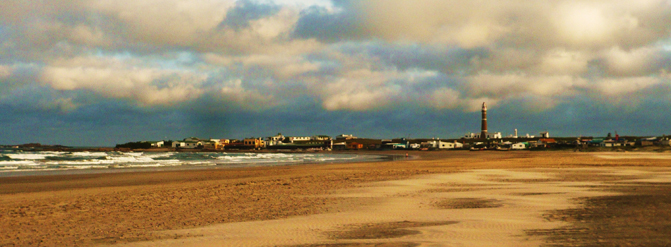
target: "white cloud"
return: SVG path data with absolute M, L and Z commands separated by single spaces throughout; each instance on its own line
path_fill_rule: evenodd
M 6 78 L 10 76 L 12 74 L 12 70 L 11 67 L 7 66 L 0 65 L 0 79 Z
M 203 94 L 204 90 L 197 86 L 207 79 L 206 75 L 185 71 L 169 70 L 146 67 L 136 67 L 133 63 L 114 59 L 82 58 L 64 61 L 45 67 L 42 74 L 42 81 L 55 89 L 64 91 L 84 89 L 89 90 L 105 97 L 114 98 L 126 98 L 135 100 L 141 104 L 152 105 L 169 105 L 194 99 Z
M 608 99 L 609 97 L 624 98 L 634 98 L 632 94 L 634 94 L 658 84 L 662 82 L 659 77 L 644 76 L 640 77 L 614 78 L 609 78 L 601 79 L 588 87 L 595 90 L 605 97 L 603 99 Z
M 332 80 L 325 83 L 316 83 L 308 85 L 310 90 L 319 94 L 323 102 L 323 107 L 328 110 L 347 110 L 362 111 L 369 110 L 401 104 L 405 104 L 413 102 L 429 102 L 432 95 L 425 95 L 417 92 L 412 88 L 421 87 L 425 84 L 427 79 L 436 77 L 436 72 L 432 71 L 423 71 L 413 70 L 401 71 L 373 70 L 366 68 L 351 68 Z M 445 107 L 440 105 L 443 98 L 437 98 L 435 102 L 425 103 L 435 107 Z
M 555 49 L 545 53 L 539 66 L 539 70 L 542 74 L 549 75 L 578 75 L 585 72 L 588 68 L 588 62 L 593 58 L 589 54 L 585 54 L 585 52 L 573 51 L 568 51 L 564 49 Z
M 467 91 L 470 95 L 477 96 L 485 96 L 497 98 L 504 98 L 514 96 L 518 96 L 526 94 L 533 94 L 543 96 L 558 96 L 567 93 L 572 93 L 575 88 L 583 86 L 587 83 L 584 79 L 563 75 L 551 76 L 531 76 L 519 73 L 496 74 L 486 73 L 481 73 L 467 78 L 468 82 L 466 85 Z
M 397 77 L 397 73 L 387 73 L 362 69 L 347 72 L 339 78 L 332 82 L 330 82 L 320 90 L 323 102 L 323 107 L 328 110 L 351 110 L 360 111 L 372 109 L 386 105 L 401 93 L 401 89 L 391 84 L 387 84 L 388 81 Z
M 494 107 L 498 104 L 516 104 L 528 98 L 544 99 L 541 108 L 550 108 L 571 96 L 608 96 L 641 93 L 660 83 L 656 73 L 669 67 L 662 62 L 667 53 L 660 46 L 671 34 L 666 23 L 671 22 L 671 8 L 668 1 L 656 0 L 634 1 L 521 1 L 505 0 L 486 3 L 451 0 L 382 0 L 339 2 L 312 0 L 297 2 L 279 0 L 254 2 L 254 4 L 275 3 L 282 6 L 240 9 L 235 1 L 205 0 L 190 1 L 168 0 L 69 0 L 59 1 L 45 0 L 39 5 L 13 0 L 0 2 L 2 26 L 1 53 L 0 79 L 12 76 L 15 63 L 46 64 L 41 77 L 43 82 L 57 90 L 84 90 L 109 98 L 129 99 L 144 105 L 169 105 L 215 94 L 236 103 L 251 105 L 255 108 L 277 105 L 293 96 L 321 98 L 323 109 L 364 111 L 404 104 L 418 103 L 431 108 L 473 110 L 484 100 Z M 332 18 L 317 18 L 321 13 L 350 18 L 331 27 L 338 38 L 324 43 L 317 38 L 295 34 L 300 20 L 334 22 Z M 312 18 L 305 18 L 305 9 L 311 5 L 323 6 L 328 11 L 314 11 Z M 192 60 L 183 63 L 169 54 L 189 53 Z M 238 21 L 228 26 L 226 16 L 241 13 Z M 441 53 L 430 57 L 417 51 Z M 425 46 L 444 47 L 440 49 L 417 49 Z M 124 58 L 111 58 L 109 54 L 123 54 Z M 65 98 L 61 105 L 78 100 Z M 304 28 L 320 28 L 319 22 Z
M 303 57 L 284 53 L 276 54 L 264 54 L 244 56 L 230 56 L 208 53 L 203 56 L 204 60 L 210 64 L 216 65 L 231 66 L 238 63 L 249 69 L 258 66 L 273 73 L 275 77 L 281 80 L 285 80 L 305 73 L 318 71 L 320 67 L 318 63 L 308 61 Z
M 121 0 L 103 0 L 92 3 L 94 9 L 119 21 L 125 25 L 116 27 L 123 30 L 127 29 L 132 35 L 131 39 L 150 44 L 160 45 L 164 44 L 173 45 L 189 45 L 217 27 L 220 22 L 224 20 L 227 11 L 234 5 L 234 1 L 206 0 L 191 1 L 169 0 L 145 0 L 141 1 Z
M 248 110 L 264 110 L 272 107 L 276 105 L 275 99 L 273 95 L 269 94 L 264 94 L 255 89 L 247 89 L 243 87 L 243 82 L 239 79 L 223 82 L 219 91 L 220 95 L 224 97 L 229 101 L 225 103 L 235 103 L 236 107 Z
M 438 109 L 452 109 L 456 108 L 460 106 L 462 101 L 460 99 L 461 95 L 459 91 L 449 88 L 440 88 L 435 90 L 429 95 L 425 98 L 427 104 L 432 107 Z
M 273 39 L 283 34 L 286 34 L 292 30 L 294 26 L 298 19 L 298 14 L 297 10 L 289 8 L 282 8 L 277 14 L 264 18 L 259 19 L 250 22 L 250 29 L 264 39 Z
M 614 47 L 605 51 L 604 51 L 602 56 L 605 60 L 609 74 L 619 76 L 627 76 L 646 75 L 655 72 L 655 64 L 657 56 L 660 52 L 660 50 L 649 47 L 644 47 L 627 51 L 623 50 L 618 47 Z

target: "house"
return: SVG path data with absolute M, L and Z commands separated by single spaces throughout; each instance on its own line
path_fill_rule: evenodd
M 621 142 L 617 142 L 614 140 L 606 140 L 600 143 L 601 148 L 602 147 L 615 147 L 622 146 L 622 144 Z
M 332 148 L 334 150 L 344 150 L 348 147 L 347 146 L 345 142 L 341 142 L 337 143 L 333 143 Z
M 489 139 L 502 139 L 502 133 L 500 132 L 491 132 L 487 134 L 486 138 Z M 480 134 L 472 133 L 468 133 L 463 137 L 466 139 L 477 139 L 482 138 Z
M 292 143 L 295 142 L 301 142 L 313 140 L 312 139 L 311 137 L 289 137 L 289 139 Z
M 463 144 L 456 141 L 453 142 L 449 142 L 437 140 L 431 140 L 433 141 L 422 142 L 421 145 L 422 147 L 432 149 L 448 149 L 463 148 Z
M 466 133 L 464 137 L 466 139 L 475 139 L 480 137 L 481 136 L 474 133 L 470 132 L 472 133 Z
M 183 148 L 190 149 L 201 148 L 203 147 L 203 143 L 199 141 L 173 141 L 172 147 L 175 148 Z
M 653 141 L 641 140 L 639 144 L 641 146 L 651 146 L 655 143 L 651 142 Z
M 316 135 L 318 136 L 314 136 L 313 135 L 312 140 L 321 141 L 328 141 L 333 139 L 329 136 L 325 135 Z
M 230 142 L 230 140 L 228 139 L 219 139 L 219 140 L 215 145 L 215 149 L 219 150 L 223 150 L 225 146 L 229 144 Z
M 659 140 L 659 145 L 664 146 L 671 146 L 671 140 L 669 140 L 668 138 L 660 141 Z
M 250 148 L 256 149 L 265 148 L 266 144 L 261 138 L 245 138 L 243 141 L 243 146 Z
M 450 149 L 463 148 L 463 144 L 455 141 L 454 142 L 450 142 L 438 141 L 437 145 L 439 149 Z
M 270 146 L 279 145 L 284 141 L 285 137 L 280 133 L 279 133 L 276 135 L 271 137 L 267 137 L 266 140 L 267 145 Z
M 516 150 L 521 150 L 526 148 L 526 147 L 525 143 L 519 142 L 521 143 L 515 143 L 511 145 L 511 149 Z
M 347 149 L 356 150 L 363 149 L 364 145 L 360 143 L 356 142 L 349 142 L 351 143 L 347 143 L 346 146 Z
M 501 132 L 490 132 L 492 133 L 488 133 L 487 138 L 490 139 L 502 139 L 502 136 Z
M 391 144 L 393 149 L 406 149 L 407 147 L 408 146 L 404 143 L 394 143 L 392 144 Z
M 546 131 L 544 132 L 540 132 L 540 138 L 550 138 L 549 133 L 550 132 Z
M 341 135 L 336 136 L 336 139 L 343 139 L 348 140 L 352 139 L 356 139 L 358 138 L 354 136 L 350 134 L 350 135 L 345 134 L 341 134 Z
M 203 148 L 206 149 L 222 150 L 224 146 L 225 145 L 222 145 L 219 139 L 211 139 L 208 141 L 203 141 Z
M 163 147 L 165 142 L 163 141 L 152 141 L 154 142 L 149 142 L 151 143 L 151 147 L 155 147 L 158 148 Z

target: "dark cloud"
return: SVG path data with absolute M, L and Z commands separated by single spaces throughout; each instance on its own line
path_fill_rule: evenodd
M 472 59 L 476 57 L 481 58 L 487 58 L 490 54 L 489 49 L 483 48 L 478 48 L 466 49 L 454 46 L 435 45 L 427 44 L 397 44 L 378 41 L 373 42 L 351 43 L 338 47 L 340 51 L 347 54 L 364 54 L 372 58 L 378 59 L 381 66 L 393 66 L 400 70 L 405 70 L 415 68 L 419 68 L 425 70 L 431 70 L 440 71 L 447 74 L 457 73 L 468 74 L 471 69 L 469 64 Z
M 331 12 L 323 7 L 313 6 L 302 11 L 294 31 L 293 36 L 297 38 L 306 39 L 315 38 L 322 41 L 331 43 L 341 41 L 362 39 L 371 37 L 360 24 L 362 20 L 358 15 L 356 11 L 343 11 Z
M 219 28 L 232 28 L 236 30 L 244 29 L 249 27 L 249 22 L 266 17 L 271 16 L 275 14 L 281 10 L 281 6 L 269 3 L 267 4 L 254 2 L 250 0 L 242 0 L 236 2 L 235 7 L 228 11 L 224 20 L 220 23 Z

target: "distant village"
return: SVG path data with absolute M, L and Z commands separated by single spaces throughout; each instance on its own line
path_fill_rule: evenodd
M 516 128 L 511 135 L 503 137 L 501 132 L 489 132 L 487 122 L 487 106 L 483 101 L 480 133 L 468 133 L 457 139 L 446 139 L 442 140 L 438 138 L 422 139 L 399 138 L 395 139 L 377 139 L 359 138 L 351 134 L 341 134 L 334 138 L 326 135 L 304 136 L 285 136 L 280 133 L 274 136 L 259 138 L 252 137 L 240 140 L 232 139 L 202 139 L 193 137 L 178 141 L 150 141 L 121 144 L 115 148 L 139 149 L 166 148 L 188 150 L 291 150 L 314 151 L 351 150 L 452 150 L 466 149 L 474 151 L 491 150 L 509 151 L 513 150 L 574 149 L 614 148 L 623 147 L 670 146 L 669 138 L 665 136 L 660 138 L 654 137 L 639 137 L 625 136 L 621 137 L 616 133 L 613 137 L 610 133 L 605 137 L 601 138 L 589 137 L 573 137 L 551 138 L 549 132 L 540 132 L 538 136 L 530 135 L 519 136 Z
M 469 133 L 458 139 L 446 139 L 442 140 L 438 138 L 424 139 L 409 139 L 405 138 L 387 139 L 378 139 L 360 138 L 350 134 L 341 134 L 334 138 L 325 135 L 307 136 L 285 136 L 280 133 L 274 136 L 262 138 L 246 138 L 241 140 L 233 139 L 204 139 L 192 137 L 177 141 L 143 141 L 116 145 L 116 149 L 150 149 L 167 148 L 177 150 L 277 150 L 312 151 L 357 150 L 471 150 L 475 151 L 490 150 L 508 151 L 513 150 L 571 149 L 608 148 L 626 147 L 670 146 L 671 142 L 668 137 L 639 137 L 612 135 L 600 138 L 592 137 L 565 137 L 551 138 L 549 132 L 542 132 L 537 136 L 530 135 L 520 136 L 514 135 L 503 137 L 498 133 L 494 133 L 482 139 L 478 134 Z

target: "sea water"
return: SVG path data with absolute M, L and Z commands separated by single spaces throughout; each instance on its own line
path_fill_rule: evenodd
M 74 152 L 46 151 L 0 150 L 0 177 L 49 174 L 64 174 L 99 172 L 103 170 L 161 170 L 175 168 L 189 169 L 193 168 L 212 167 L 223 168 L 304 164 L 380 161 L 389 157 L 381 155 L 340 154 L 328 153 L 255 153 L 197 152 L 100 152 L 78 151 Z

